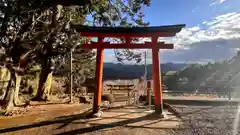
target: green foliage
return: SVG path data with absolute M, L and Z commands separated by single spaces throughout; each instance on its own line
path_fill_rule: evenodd
M 118 25 L 126 27 L 137 26 L 145 26 L 149 24 L 143 22 L 143 14 L 140 9 L 144 6 L 149 6 L 151 0 L 130 0 L 127 4 L 125 0 L 85 0 L 74 3 L 79 5 L 77 6 L 69 6 L 69 2 L 61 3 L 62 5 L 55 6 L 51 1 L 43 0 L 39 1 L 33 0 L 26 0 L 14 2 L 4 0 L 0 1 L 2 5 L 0 11 L 5 14 L 1 20 L 1 44 L 4 48 L 8 58 L 13 59 L 13 63 L 15 64 L 19 62 L 21 55 L 24 59 L 28 59 L 28 62 L 33 64 L 38 63 L 42 63 L 42 57 L 48 57 L 52 59 L 59 57 L 63 57 L 68 52 L 72 45 L 77 40 L 78 36 L 71 36 L 74 34 L 74 30 L 69 29 L 70 23 L 79 24 L 83 24 L 87 21 L 86 17 L 91 15 L 93 25 L 100 26 L 116 26 Z M 135 59 L 139 62 L 139 54 L 135 55 L 130 51 L 117 51 L 116 55 L 119 61 L 125 59 L 130 60 Z
M 79 86 L 88 78 L 94 78 L 95 76 L 95 55 L 94 51 L 90 50 L 84 50 L 80 48 L 76 48 L 74 52 L 73 53 L 73 66 L 72 64 L 73 72 L 73 83 L 78 86 Z M 71 52 L 67 53 L 67 57 L 65 57 L 65 61 L 66 63 L 62 65 L 58 71 L 64 76 L 65 76 L 65 82 L 68 83 L 69 83 L 70 73 L 70 53 Z
M 170 77 L 169 77 L 165 80 L 164 80 L 166 85 L 171 89 L 183 89 L 188 91 L 192 91 L 197 89 L 201 89 L 203 90 L 207 87 L 213 87 L 215 90 L 220 91 L 225 91 L 225 90 L 229 91 L 234 90 L 233 87 L 239 86 L 236 80 L 240 79 L 239 78 L 240 64 L 240 57 L 237 55 L 232 58 L 233 59 L 227 60 L 214 62 L 210 62 L 206 64 L 203 65 L 199 64 L 193 64 L 189 65 L 182 70 Z M 184 79 L 182 78 L 187 78 L 187 82 L 181 84 L 179 80 Z
M 55 70 L 59 70 L 63 72 L 69 72 L 68 63 L 69 65 L 69 54 L 72 49 L 79 46 L 87 40 L 81 37 L 79 33 L 72 29 L 70 24 L 78 24 L 82 25 L 86 22 L 88 22 L 87 18 L 91 18 L 92 25 L 97 26 L 115 26 L 130 27 L 145 26 L 149 24 L 143 21 L 144 14 L 141 12 L 141 8 L 150 4 L 150 0 L 130 0 L 127 2 L 124 0 L 83 0 L 75 2 L 70 0 L 59 3 L 61 1 L 37 0 L 24 0 L 20 1 L 0 0 L 0 12 L 4 14 L 0 17 L 1 29 L 0 46 L 4 51 L 4 57 L 0 57 L 5 60 L 5 66 L 8 59 L 8 65 L 11 65 L 17 72 L 32 71 L 36 71 L 36 66 L 47 69 L 50 67 Z M 92 50 L 83 50 L 78 47 L 74 53 L 75 60 L 73 64 L 74 76 L 74 80 L 79 81 L 75 83 L 81 83 L 82 78 L 90 77 L 94 76 L 95 61 L 94 60 L 95 56 Z M 116 56 L 119 61 L 128 60 L 135 60 L 136 62 L 140 62 L 140 54 L 137 54 L 130 50 L 126 49 L 127 50 L 116 50 Z M 78 6 L 70 5 L 71 1 Z
M 93 19 L 89 21 L 95 26 L 111 26 L 116 27 L 114 26 L 129 27 L 135 27 L 144 26 L 144 27 L 149 25 L 149 22 L 145 22 L 143 21 L 144 13 L 142 12 L 142 8 L 146 6 L 150 6 L 150 0 L 127 0 L 129 1 L 121 0 L 108 0 L 110 1 L 102 0 L 93 0 L 92 6 L 90 6 L 89 10 L 89 14 L 92 18 Z M 128 49 L 123 49 L 125 50 L 115 50 L 115 55 L 118 61 L 122 62 L 126 60 L 129 61 L 133 60 L 137 62 L 138 64 L 141 60 L 141 54 L 132 51 Z M 133 39 L 136 40 L 138 39 Z
M 176 74 L 171 75 L 173 76 L 168 77 L 164 80 L 164 84 L 168 87 L 168 89 L 172 90 L 176 90 L 178 87 L 178 83 L 177 82 L 179 78 L 180 77 Z

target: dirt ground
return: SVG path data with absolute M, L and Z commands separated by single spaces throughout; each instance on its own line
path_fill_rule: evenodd
M 181 119 L 177 118 L 168 112 L 168 117 L 164 119 L 160 119 L 145 109 L 140 109 L 128 107 L 117 109 L 104 110 L 103 119 L 98 118 L 86 119 L 85 115 L 91 106 L 82 104 L 63 105 L 59 104 L 60 105 L 45 105 L 32 107 L 28 107 L 29 113 L 21 116 L 7 117 L 0 117 L 0 134 L 11 135 L 49 135 L 54 134 L 58 135 L 81 134 L 91 135 L 95 134 L 104 135 L 142 135 L 146 134 L 153 135 L 233 135 L 233 125 L 236 115 L 237 106 L 232 106 L 228 105 L 224 106 L 174 106 L 176 108 L 180 111 Z
M 181 120 L 177 118 L 173 115 L 167 112 L 168 116 L 165 120 L 161 119 L 160 121 L 159 116 L 150 115 L 153 113 L 147 108 L 141 109 L 134 107 L 128 107 L 104 110 L 103 117 L 101 118 L 92 118 L 92 119 L 84 117 L 88 112 L 91 107 L 90 105 L 79 104 L 67 105 L 60 104 L 58 105 L 45 105 L 23 108 L 28 110 L 28 113 L 16 116 L 8 117 L 0 116 L 0 132 L 7 135 L 12 134 L 37 134 L 41 135 L 54 134 L 94 134 L 100 132 L 103 134 L 113 134 L 120 129 L 124 132 L 134 134 L 127 130 L 129 128 L 140 128 L 148 130 L 147 128 L 159 128 L 157 127 L 171 128 L 176 127 L 181 124 Z M 167 119 L 171 119 L 173 121 L 168 121 Z M 126 125 L 126 129 L 124 128 Z

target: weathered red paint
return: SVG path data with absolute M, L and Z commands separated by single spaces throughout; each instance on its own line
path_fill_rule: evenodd
M 83 48 L 90 49 L 94 49 L 98 48 L 97 49 L 101 48 L 108 49 L 122 49 L 126 48 L 131 49 L 150 49 L 154 48 L 165 49 L 173 49 L 174 47 L 174 45 L 172 44 L 164 44 L 163 42 L 155 44 L 151 43 L 152 42 L 147 42 L 143 44 L 133 44 L 129 43 L 117 44 L 112 44 L 109 42 L 100 43 L 94 42 L 95 43 L 87 44 L 82 44 L 81 47 Z
M 96 84 L 97 87 L 96 88 L 94 95 L 93 112 L 93 113 L 97 113 L 99 109 L 99 105 L 101 104 L 102 86 L 103 69 L 103 65 L 104 53 L 104 49 L 102 48 L 98 48 L 97 51 L 96 68 L 95 74 Z M 104 38 L 100 37 L 101 38 L 98 38 L 99 45 L 100 44 L 102 43 Z
M 153 67 L 152 65 L 153 86 L 155 100 L 156 112 L 161 113 L 162 113 L 163 109 L 162 87 L 160 67 L 159 54 L 159 49 L 173 49 L 173 44 L 166 44 L 163 42 L 159 42 L 157 41 L 158 37 L 168 37 L 175 36 L 177 32 L 167 32 L 145 33 L 109 33 L 89 32 L 81 32 L 81 36 L 86 36 L 89 40 L 90 38 L 88 37 L 99 37 L 98 42 L 90 42 L 90 44 L 84 44 L 80 47 L 90 49 L 97 49 L 96 70 L 96 84 L 97 88 L 95 92 L 94 97 L 93 111 L 95 114 L 98 110 L 101 102 L 102 87 L 103 67 L 103 57 L 104 49 L 114 49 L 112 48 L 121 49 L 127 48 L 130 49 L 138 49 L 143 48 L 152 49 L 152 59 Z M 129 39 L 134 37 L 148 37 L 152 38 L 152 42 L 146 42 L 141 44 L 137 44 L 131 43 L 131 40 Z M 112 44 L 109 42 L 104 42 L 104 37 L 125 38 L 125 43 L 117 44 Z M 148 82 L 148 86 L 146 87 L 150 88 L 152 84 Z
M 119 38 L 123 37 L 121 38 L 128 37 L 172 37 L 176 35 L 176 33 L 174 32 L 164 32 L 148 33 L 106 33 L 90 32 L 81 32 L 81 36 L 84 36 L 89 37 L 87 36 L 96 37 L 112 37 Z
M 153 49 L 152 47 L 152 65 L 153 63 L 152 70 L 153 82 L 154 96 L 155 94 L 154 98 L 156 107 L 156 111 L 162 113 L 163 110 L 162 105 L 162 95 L 161 78 L 160 66 L 159 57 L 159 48 L 154 47 Z M 155 43 L 156 45 L 158 37 L 153 37 L 152 39 L 152 43 Z

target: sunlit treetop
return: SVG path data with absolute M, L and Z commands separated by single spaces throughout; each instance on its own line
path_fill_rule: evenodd
M 7 55 L 17 62 L 21 55 L 35 58 L 41 58 L 44 56 L 51 57 L 57 55 L 64 55 L 66 51 L 68 51 L 80 40 L 79 34 L 75 33 L 72 31 L 65 31 L 71 27 L 69 27 L 71 23 L 76 24 L 83 24 L 86 22 L 91 22 L 91 25 L 98 26 L 120 26 L 127 27 L 146 26 L 150 23 L 145 23 L 143 20 L 144 15 L 142 11 L 142 7 L 150 5 L 150 1 L 144 0 L 133 0 L 129 1 L 121 0 L 75 0 L 77 1 L 69 0 L 23 0 L 19 1 L 13 0 L 0 0 L 1 41 L 1 47 L 3 47 Z M 126 60 L 140 60 L 140 55 L 136 55 L 129 50 L 122 50 L 120 51 L 116 50 L 116 56 L 119 61 Z M 33 55 L 23 55 L 21 54 L 27 51 L 38 52 Z

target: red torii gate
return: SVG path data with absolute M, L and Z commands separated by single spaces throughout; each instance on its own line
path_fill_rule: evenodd
M 182 28 L 184 28 L 186 24 L 182 24 L 178 25 L 174 25 L 154 27 L 135 27 L 131 28 L 121 27 L 93 27 L 78 25 L 72 25 L 72 28 L 74 28 L 81 33 L 81 36 L 92 37 L 97 37 L 99 41 L 95 42 L 91 42 L 90 44 L 84 44 L 80 47 L 90 49 L 97 49 L 96 70 L 96 74 L 95 74 L 97 89 L 94 94 L 93 113 L 97 113 L 99 110 L 99 106 L 101 102 L 102 87 L 103 65 L 104 49 L 122 49 L 126 48 L 133 49 L 138 49 L 142 48 L 147 49 L 152 49 L 152 62 L 153 66 L 152 67 L 153 83 L 155 106 L 155 112 L 162 114 L 163 110 L 162 89 L 161 83 L 161 79 L 159 55 L 159 49 L 173 49 L 175 45 L 171 44 L 166 44 L 163 42 L 158 42 L 158 37 L 172 37 L 176 35 L 176 33 L 180 32 Z M 104 37 L 119 38 L 125 38 L 125 43 L 119 44 L 112 44 L 109 42 L 104 42 Z M 146 42 L 142 44 L 137 44 L 131 43 L 131 38 L 138 38 L 143 37 L 151 38 L 151 42 Z

